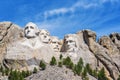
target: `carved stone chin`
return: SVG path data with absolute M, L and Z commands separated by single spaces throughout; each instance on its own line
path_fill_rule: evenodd
M 42 42 L 40 41 L 39 37 L 35 37 L 37 38 L 28 39 L 24 39 L 23 42 L 21 42 L 22 45 L 30 47 L 32 49 L 37 49 L 42 47 L 43 46 L 44 46 Z
M 50 34 L 47 30 L 43 29 L 41 29 L 39 35 L 43 43 L 48 43 L 46 44 L 50 43 Z

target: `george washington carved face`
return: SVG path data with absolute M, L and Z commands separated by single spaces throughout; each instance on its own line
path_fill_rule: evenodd
M 33 38 L 37 36 L 38 32 L 38 30 L 37 25 L 31 22 L 30 22 L 27 24 L 26 25 L 24 29 L 25 37 L 29 38 Z

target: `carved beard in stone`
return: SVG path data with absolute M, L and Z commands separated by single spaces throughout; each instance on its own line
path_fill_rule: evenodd
M 59 45 L 60 42 L 58 38 L 56 37 L 52 37 L 51 41 L 51 45 L 54 51 L 56 52 L 60 51 L 60 43 Z
M 76 51 L 77 47 L 75 39 L 73 37 L 67 36 L 65 39 L 65 48 L 67 52 L 72 52 Z
M 43 29 L 41 30 L 40 31 L 40 37 L 43 43 L 49 43 L 50 41 L 50 35 L 48 31 Z
M 31 22 L 30 22 L 25 26 L 24 33 L 25 33 L 25 37 L 30 38 L 35 38 L 36 37 L 38 32 L 37 25 Z

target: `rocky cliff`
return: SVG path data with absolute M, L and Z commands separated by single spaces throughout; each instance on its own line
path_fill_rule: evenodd
M 11 22 L 0 22 L 0 64 L 5 68 L 11 68 L 21 70 L 28 70 L 33 71 L 34 67 L 39 68 L 39 61 L 43 60 L 47 64 L 49 64 L 50 60 L 54 55 L 58 61 L 60 55 L 62 54 L 65 59 L 68 55 L 75 64 L 80 60 L 78 59 L 82 58 L 84 62 L 84 67 L 88 62 L 92 68 L 96 70 L 100 70 L 103 66 L 105 69 L 106 75 L 108 76 L 110 80 L 116 80 L 118 77 L 120 73 L 120 33 L 113 33 L 108 36 L 105 36 L 101 37 L 97 42 L 96 38 L 97 36 L 95 32 L 90 30 L 86 30 L 78 31 L 77 33 L 73 34 L 69 34 L 65 35 L 63 40 L 59 40 L 59 38 L 50 35 L 50 33 L 46 30 L 42 29 L 38 29 L 36 24 L 31 23 L 27 24 L 24 29 L 23 29 L 17 25 Z M 72 72 L 68 69 L 48 66 L 48 67 L 45 71 L 41 71 L 36 74 L 32 75 L 31 77 L 27 78 L 27 80 L 31 80 L 30 78 L 32 78 L 32 80 L 78 80 L 83 80 L 78 76 L 74 76 Z M 89 76 L 90 80 L 98 80 L 90 76 Z M 66 70 L 68 70 L 68 74 L 65 73 Z

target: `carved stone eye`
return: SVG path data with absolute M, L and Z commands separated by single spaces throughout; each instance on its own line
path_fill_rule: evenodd
M 34 29 L 34 27 L 32 26 L 29 27 L 32 29 Z
M 64 42 L 67 44 L 68 42 L 69 41 Z
M 44 35 L 44 33 L 41 33 L 41 35 Z
M 25 30 L 29 28 L 27 27 L 29 26 L 25 27 Z
M 72 43 L 74 41 L 70 40 L 69 43 Z

